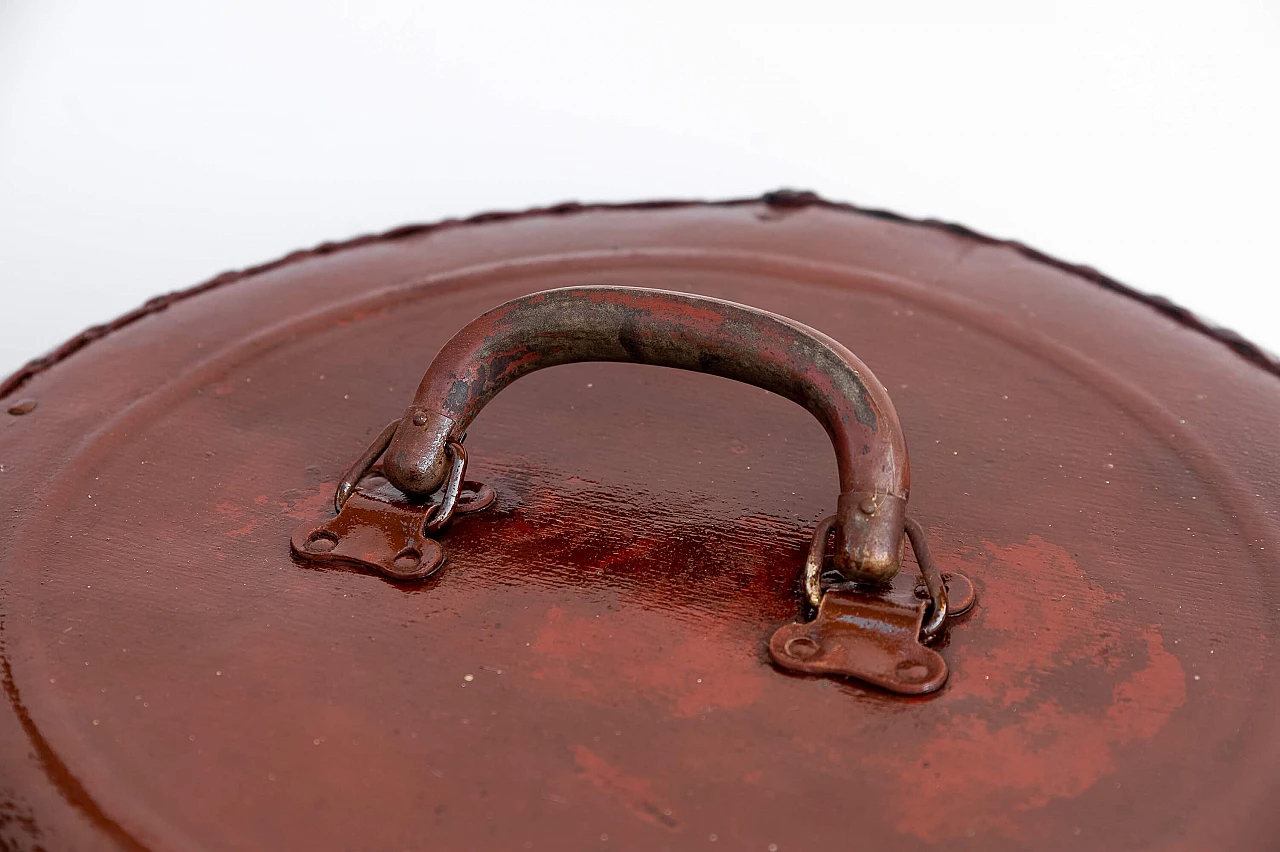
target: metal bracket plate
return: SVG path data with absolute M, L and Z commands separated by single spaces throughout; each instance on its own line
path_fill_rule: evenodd
M 291 536 L 291 549 L 296 556 L 309 561 L 346 563 L 374 570 L 392 580 L 403 581 L 421 580 L 432 575 L 444 564 L 445 555 L 440 543 L 425 534 L 424 525 L 439 502 L 413 502 L 388 483 L 378 470 L 373 470 L 350 494 L 337 516 L 319 525 L 311 523 L 299 527 Z M 463 483 L 454 513 L 461 514 L 481 511 L 493 503 L 495 496 L 492 488 L 468 481 Z
M 774 633 L 769 646 L 772 658 L 782 668 L 810 674 L 849 676 L 904 695 L 921 695 L 937 691 L 945 682 L 949 672 L 944 657 L 918 641 L 928 602 L 893 593 L 860 590 L 855 587 L 831 588 L 824 593 L 816 618 L 810 622 L 786 624 Z M 964 613 L 974 601 L 973 584 L 960 574 L 945 577 L 949 595 L 954 601 L 951 617 Z

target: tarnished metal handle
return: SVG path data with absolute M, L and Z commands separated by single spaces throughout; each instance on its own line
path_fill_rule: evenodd
M 903 558 L 905 517 L 910 483 L 908 457 L 897 415 L 885 388 L 853 353 L 826 335 L 786 317 L 731 302 L 677 292 L 621 287 L 582 287 L 544 291 L 510 301 L 473 320 L 445 344 L 428 369 L 413 400 L 390 439 L 382 467 L 391 483 L 410 496 L 428 496 L 443 487 L 453 464 L 446 448 L 457 442 L 482 408 L 512 381 L 537 370 L 567 363 L 597 361 L 651 364 L 717 375 L 761 387 L 802 405 L 823 424 L 835 448 L 841 492 L 837 498 L 833 567 L 849 580 L 884 583 L 899 571 Z
M 790 672 L 855 678 L 901 694 L 922 695 L 940 690 L 948 675 L 946 659 L 924 644 L 939 635 L 949 620 L 969 610 L 977 596 L 972 582 L 958 573 L 942 574 L 930 553 L 922 526 L 906 516 L 910 477 L 905 443 L 896 413 L 883 386 L 853 354 L 831 338 L 788 318 L 726 301 L 657 290 L 600 287 L 551 290 L 516 299 L 481 316 L 448 341 L 431 364 L 403 418 L 388 425 L 340 481 L 335 496 L 336 519 L 302 525 L 290 539 L 294 555 L 313 562 L 344 561 L 371 568 L 396 581 L 419 580 L 436 572 L 446 557 L 437 536 L 453 515 L 477 511 L 493 501 L 493 489 L 465 480 L 467 455 L 462 445 L 465 430 L 486 403 L 511 382 L 538 369 L 576 361 L 619 361 L 658 365 L 714 374 L 759 386 L 799 403 L 820 420 L 834 444 L 841 488 L 835 514 L 817 523 L 803 573 L 805 598 L 813 608 L 812 619 L 781 625 L 768 641 L 773 664 Z M 889 582 L 901 567 L 908 538 L 924 583 L 909 591 Z M 369 475 L 380 457 L 386 482 Z

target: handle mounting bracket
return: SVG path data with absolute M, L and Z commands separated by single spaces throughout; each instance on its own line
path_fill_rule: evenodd
M 925 617 L 930 605 L 928 589 L 921 585 L 913 592 L 859 587 L 855 584 L 843 584 L 824 591 L 815 617 L 811 622 L 786 624 L 773 634 L 769 646 L 771 657 L 780 668 L 807 674 L 852 677 L 899 694 L 922 695 L 937 691 L 947 680 L 948 668 L 943 657 L 923 643 L 929 640 L 921 635 Z M 961 574 L 943 576 L 951 604 L 946 617 L 953 618 L 968 610 L 974 600 L 973 584 Z
M 447 511 L 448 491 L 427 502 L 411 500 L 387 481 L 380 467 L 372 467 L 347 489 L 337 516 L 319 525 L 308 523 L 298 528 L 291 537 L 291 549 L 296 556 L 307 561 L 350 564 L 377 572 L 391 580 L 404 581 L 422 580 L 438 571 L 445 561 L 444 549 L 433 536 L 455 515 L 483 511 L 492 505 L 496 496 L 493 487 L 462 479 L 462 470 L 458 471 L 458 484 L 451 511 Z

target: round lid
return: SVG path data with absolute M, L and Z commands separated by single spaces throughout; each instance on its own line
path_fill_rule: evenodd
M 1275 565 L 1280 383 L 1267 355 L 1096 275 L 966 231 L 779 194 L 759 201 L 562 208 L 408 228 L 302 253 L 155 302 L 33 364 L 3 387 L 0 489 L 0 845 L 28 848 L 227 849 L 819 849 L 1109 849 L 1272 848 L 1280 783 Z M 591 285 L 657 288 L 728 299 L 792 318 L 843 343 L 874 371 L 894 402 L 912 460 L 910 512 L 924 527 L 939 568 L 971 578 L 978 603 L 932 643 L 951 673 L 939 692 L 907 697 L 853 679 L 796 673 L 772 662 L 770 636 L 807 617 L 799 576 L 816 523 L 836 510 L 837 469 L 824 428 L 800 407 L 758 388 L 707 375 L 629 364 L 579 363 L 539 372 L 511 385 L 469 427 L 467 476 L 496 490 L 489 511 L 457 517 L 439 537 L 445 564 L 419 583 L 394 582 L 373 570 L 293 556 L 289 538 L 299 526 L 332 521 L 334 486 L 386 423 L 404 412 L 426 367 L 453 333 L 498 304 L 538 290 Z

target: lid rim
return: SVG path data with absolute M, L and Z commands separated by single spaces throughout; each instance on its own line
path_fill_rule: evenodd
M 1276 376 L 1280 376 L 1280 358 L 1236 332 L 1214 324 L 1162 296 L 1142 292 L 1104 274 L 1090 266 L 1065 262 L 1019 241 L 996 238 L 960 224 L 932 218 L 913 218 L 892 211 L 825 199 L 811 191 L 780 189 L 756 197 L 715 200 L 673 199 L 612 203 L 590 203 L 568 202 L 516 211 L 487 211 L 460 219 L 448 218 L 433 222 L 402 225 L 380 233 L 360 235 L 343 241 L 327 241 L 308 249 L 296 250 L 274 260 L 239 270 L 229 270 L 194 286 L 160 295 L 107 323 L 89 327 L 46 354 L 32 360 L 0 382 L 0 400 L 5 400 L 23 388 L 31 379 L 63 361 L 95 341 L 172 305 L 220 287 L 292 264 L 333 253 L 451 228 L 496 223 L 519 219 L 596 212 L 666 210 L 692 207 L 731 207 L 757 204 L 794 209 L 814 207 L 941 231 L 986 245 L 1009 248 L 1027 259 L 1064 272 L 1141 303 L 1163 315 L 1226 346 L 1243 359 Z

